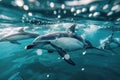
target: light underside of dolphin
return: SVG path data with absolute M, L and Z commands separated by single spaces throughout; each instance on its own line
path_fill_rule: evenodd
M 57 46 L 62 48 L 63 50 L 68 51 L 74 51 L 79 49 L 83 49 L 84 45 L 83 43 L 78 40 L 74 38 L 68 37 L 61 37 L 63 38 L 58 38 L 54 40 L 48 40 L 49 41 L 53 44 L 55 44 Z M 52 51 L 56 51 L 56 49 L 52 46 L 49 44 L 44 45 L 44 43 L 42 45 L 42 42 L 36 42 L 35 44 L 38 44 L 34 46 L 37 46 L 33 48 L 40 48 L 41 46 L 41 49 L 44 49 Z M 46 41 L 47 40 L 44 41 L 43 42 L 45 42 Z M 39 44 L 40 44 L 40 45 L 39 46 Z

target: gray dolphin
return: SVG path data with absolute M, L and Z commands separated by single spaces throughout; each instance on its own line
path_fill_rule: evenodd
M 113 48 L 112 47 L 111 45 L 112 43 L 117 45 L 115 48 L 116 48 L 119 47 L 120 47 L 120 42 L 116 40 L 113 36 L 114 36 L 114 32 L 111 32 L 113 33 L 106 38 L 104 40 L 101 44 L 100 47 L 102 49 L 110 50 L 111 52 L 116 53 L 113 49 L 115 49 Z
M 85 40 L 80 36 L 75 33 L 75 30 L 76 24 L 73 24 L 70 28 L 66 29 L 68 30 L 64 32 L 58 32 L 46 34 L 38 37 L 34 40 L 32 44 L 25 46 L 25 49 L 36 49 L 34 48 L 39 49 L 37 48 L 48 50 L 48 52 L 50 52 L 57 51 L 61 57 L 63 57 L 66 62 L 72 65 L 76 65 L 75 64 L 70 58 L 70 56 L 65 52 L 68 51 L 73 51 L 81 49 L 92 49 L 94 48 L 91 43 L 87 40 Z
M 16 32 L 14 32 L 14 33 L 3 36 L 0 40 L 0 42 L 9 41 L 10 43 L 17 44 L 22 44 L 18 42 L 18 40 L 22 40 L 26 39 L 35 38 L 39 36 L 39 34 L 27 32 L 24 31 L 22 27 L 21 29 Z

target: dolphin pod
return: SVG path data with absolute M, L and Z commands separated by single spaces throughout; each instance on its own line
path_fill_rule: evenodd
M 26 46 L 25 45 L 25 49 L 44 49 L 48 51 L 48 53 L 51 53 L 55 51 L 69 64 L 74 66 L 76 65 L 74 61 L 72 60 L 70 56 L 67 52 L 78 50 L 94 49 L 100 50 L 101 51 L 105 51 L 106 47 L 110 47 L 106 44 L 111 44 L 109 43 L 113 42 L 117 44 L 118 44 L 120 43 L 112 39 L 113 38 L 113 34 L 103 43 L 102 43 L 100 48 L 98 48 L 94 47 L 90 41 L 82 38 L 81 36 L 76 34 L 75 31 L 76 25 L 78 24 L 73 24 L 73 25 L 69 27 L 66 31 L 62 32 L 56 32 L 50 33 L 40 36 L 39 35 L 39 34 L 27 32 L 24 31 L 23 28 L 21 29 L 16 33 L 6 35 L 1 38 L 0 41 L 1 42 L 7 41 L 14 44 L 21 44 L 17 41 L 19 40 L 23 40 L 33 38 L 35 38 L 33 42 L 30 44 Z
M 91 42 L 85 39 L 84 39 L 80 36 L 75 33 L 75 30 L 76 24 L 73 24 L 70 28 L 66 29 L 68 30 L 64 32 L 58 32 L 50 33 L 40 36 L 39 36 L 36 38 L 35 39 L 32 43 L 26 46 L 25 45 L 25 49 L 43 49 L 48 50 L 49 53 L 51 53 L 55 51 L 57 51 L 58 54 L 69 64 L 74 66 L 75 65 L 76 65 L 73 60 L 71 60 L 70 56 L 66 53 L 70 51 L 81 50 L 92 49 L 96 49 L 101 51 L 105 51 L 103 50 L 102 50 L 93 46 Z

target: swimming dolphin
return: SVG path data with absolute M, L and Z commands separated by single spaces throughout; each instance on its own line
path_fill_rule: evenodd
M 27 32 L 24 31 L 23 28 L 19 29 L 18 31 L 11 34 L 6 35 L 1 38 L 0 41 L 0 42 L 9 41 L 10 43 L 17 44 L 22 44 L 18 42 L 18 40 L 22 40 L 26 39 L 35 38 L 39 36 L 39 34 Z
M 113 51 L 113 49 L 111 45 L 114 44 L 116 44 L 116 47 L 114 48 L 120 47 L 120 42 L 118 41 L 113 37 L 114 33 L 114 31 L 112 34 L 103 40 L 103 42 L 101 42 L 100 48 L 103 49 L 109 50 L 114 53 L 115 53 L 117 52 Z
M 73 24 L 70 28 L 66 29 L 68 30 L 64 32 L 58 32 L 46 34 L 38 37 L 34 40 L 32 44 L 25 46 L 25 49 L 36 49 L 34 48 L 39 49 L 37 48 L 48 50 L 48 52 L 50 52 L 57 51 L 61 57 L 63 57 L 66 62 L 72 65 L 76 65 L 75 64 L 70 58 L 70 56 L 65 52 L 68 51 L 73 51 L 81 49 L 92 49 L 94 48 L 91 43 L 87 40 L 85 40 L 80 36 L 75 33 L 75 30 L 76 24 Z

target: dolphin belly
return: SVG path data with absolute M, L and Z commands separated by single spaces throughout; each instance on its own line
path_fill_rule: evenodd
M 51 43 L 65 50 L 66 51 L 72 51 L 80 49 L 83 49 L 84 45 L 83 43 L 78 40 L 74 38 L 66 37 L 62 37 L 64 38 L 59 38 L 54 40 L 50 40 Z M 44 44 L 43 49 L 51 50 L 55 50 L 52 46 L 48 44 L 49 45 L 45 45 Z
M 54 48 L 49 44 L 45 45 L 41 48 L 44 49 L 54 51 L 56 51 L 56 49 Z

